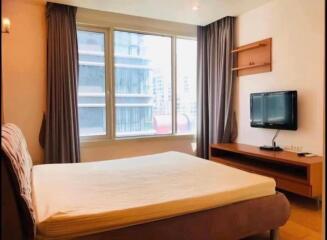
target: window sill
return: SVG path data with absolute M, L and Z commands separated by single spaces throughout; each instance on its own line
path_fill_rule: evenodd
M 129 137 L 123 137 L 119 138 L 111 139 L 105 136 L 92 137 L 86 138 L 81 137 L 80 143 L 82 148 L 83 147 L 90 147 L 95 146 L 104 145 L 112 143 L 129 142 L 133 142 L 138 141 L 136 142 L 145 141 L 153 141 L 178 140 L 176 139 L 183 140 L 181 139 L 190 140 L 195 140 L 195 135 L 193 134 L 178 134 L 176 135 L 163 135 L 149 136 Z

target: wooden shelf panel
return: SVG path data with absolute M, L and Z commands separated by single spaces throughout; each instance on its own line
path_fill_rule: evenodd
M 236 160 L 236 158 L 224 157 L 218 156 L 220 157 L 212 157 L 212 160 L 223 163 L 230 166 L 238 168 L 244 170 L 252 172 L 271 177 L 276 178 L 282 178 L 301 183 L 308 184 L 308 176 L 304 174 L 302 175 L 296 173 L 295 168 L 293 172 L 286 168 L 288 167 L 283 165 L 284 169 L 280 168 L 279 170 L 273 167 L 266 162 L 262 162 L 262 164 L 258 164 L 258 161 L 254 161 L 252 162 L 250 161 Z M 301 170 L 306 172 L 306 169 Z
M 224 143 L 222 144 L 212 144 L 211 148 L 233 152 L 235 152 L 251 156 L 263 158 L 274 161 L 279 161 L 287 163 L 294 165 L 305 166 L 310 166 L 313 164 L 321 164 L 323 160 L 321 156 L 307 157 L 299 157 L 296 153 L 288 151 L 279 151 L 281 152 L 267 151 L 261 150 L 258 146 L 254 146 L 245 144 L 231 143 Z
M 233 68 L 232 67 L 232 71 L 235 71 L 245 69 L 255 68 L 257 67 L 268 66 L 271 64 L 269 63 L 264 63 L 262 64 L 256 64 L 244 66 Z
M 256 43 L 254 44 L 248 45 L 241 47 L 240 47 L 236 49 L 232 50 L 232 53 L 235 53 L 244 51 L 252 49 L 266 46 L 266 44 L 264 43 Z
M 276 186 L 277 188 L 292 192 L 299 194 L 303 196 L 312 197 L 318 197 L 314 195 L 312 193 L 312 187 L 309 185 L 304 184 L 300 184 L 296 182 L 284 179 L 278 178 L 274 180 L 276 180 Z
M 257 174 L 270 177 L 275 179 L 277 188 L 282 189 L 296 193 L 304 196 L 311 197 L 312 197 L 312 190 L 311 186 L 301 179 L 295 178 L 289 175 L 286 175 L 270 171 L 266 171 L 260 168 L 251 167 L 247 165 L 237 163 L 221 158 L 212 157 L 211 161 L 212 160 L 216 162 L 221 163 L 228 166 L 238 168 L 238 169 Z

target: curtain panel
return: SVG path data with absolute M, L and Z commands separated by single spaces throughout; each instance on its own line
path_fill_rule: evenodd
M 208 159 L 209 157 L 209 145 L 215 143 L 227 143 L 232 141 L 236 134 L 235 132 L 236 128 L 235 121 L 233 118 L 232 93 L 233 81 L 235 78 L 235 73 L 231 71 L 234 61 L 234 57 L 231 52 L 234 46 L 234 33 L 235 17 L 227 17 L 205 26 L 198 26 L 197 33 L 198 54 L 197 55 L 198 60 L 197 77 L 198 84 L 197 89 L 198 114 L 197 119 L 197 156 Z
M 52 3 L 47 3 L 47 22 L 48 26 L 47 45 L 47 110 L 45 118 L 44 149 L 45 147 L 45 163 L 69 163 L 80 162 L 80 147 L 77 97 L 78 86 L 78 52 L 77 39 L 76 16 L 76 7 Z

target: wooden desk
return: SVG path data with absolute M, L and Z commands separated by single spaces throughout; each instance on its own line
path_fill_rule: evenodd
M 275 179 L 277 187 L 278 188 L 304 196 L 312 198 L 320 199 L 322 194 L 322 157 L 318 156 L 312 157 L 299 157 L 295 152 L 283 151 L 277 152 L 261 150 L 258 147 L 249 145 L 233 143 L 227 144 L 214 144 L 210 146 L 210 159 L 217 162 L 243 170 L 271 177 Z

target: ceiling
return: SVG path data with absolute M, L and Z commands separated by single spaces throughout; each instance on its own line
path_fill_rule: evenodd
M 271 0 L 51 0 L 49 1 L 54 2 L 92 9 L 112 12 L 131 15 L 158 19 L 191 24 L 198 25 L 206 25 L 225 16 L 237 16 L 245 12 L 255 8 Z

